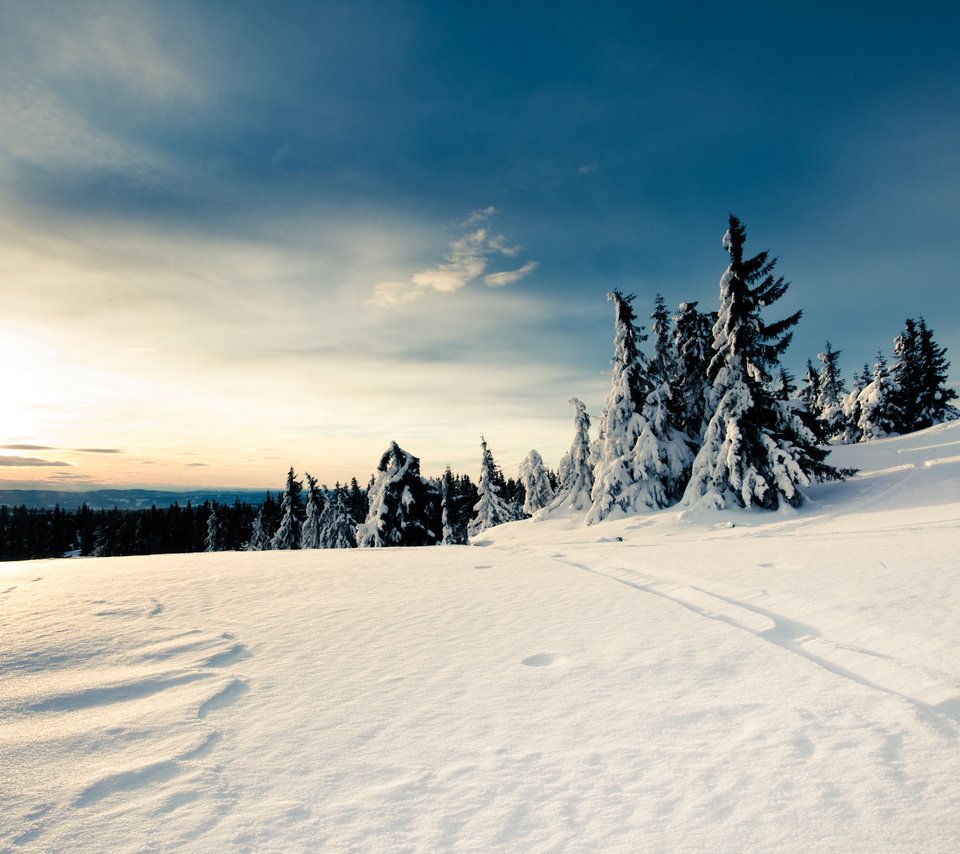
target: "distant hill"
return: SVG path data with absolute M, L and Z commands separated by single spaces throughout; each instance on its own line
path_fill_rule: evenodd
M 204 491 L 200 490 L 181 492 L 138 489 L 106 489 L 83 492 L 46 490 L 0 489 L 0 505 L 15 506 L 26 506 L 30 508 L 51 508 L 57 505 L 65 509 L 75 509 L 85 504 L 95 510 L 117 508 L 123 510 L 147 509 L 154 505 L 162 509 L 177 503 L 184 506 L 188 501 L 195 505 L 208 501 L 220 503 L 232 503 L 238 499 L 243 503 L 260 504 L 267 494 L 267 490 L 238 490 Z

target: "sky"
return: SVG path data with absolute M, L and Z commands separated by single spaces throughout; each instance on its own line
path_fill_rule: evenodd
M 848 378 L 890 345 L 907 317 L 925 316 L 953 363 L 951 383 L 960 383 L 960 50 L 960 6 L 943 3 L 645 3 L 246 2 L 0 1 L 0 487 L 278 487 L 290 466 L 326 481 L 367 479 L 391 440 L 420 457 L 424 474 L 439 474 L 445 466 L 477 476 L 482 434 L 508 476 L 533 447 L 554 467 L 572 439 L 571 396 L 598 416 L 608 388 L 613 314 L 605 293 L 615 288 L 635 294 L 638 315 L 649 315 L 655 294 L 713 310 L 727 257 L 720 243 L 730 211 L 747 224 L 747 251 L 770 250 L 792 288 L 768 317 L 804 310 L 785 364 L 798 375 L 829 339 Z

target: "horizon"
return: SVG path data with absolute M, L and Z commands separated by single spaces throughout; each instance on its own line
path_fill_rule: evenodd
M 891 345 L 907 317 L 926 317 L 960 387 L 960 295 L 956 288 L 960 225 L 960 62 L 954 45 L 960 8 L 921 14 L 896 6 L 787 10 L 749 2 L 733 12 L 700 6 L 619 5 L 467 8 L 401 2 L 392 17 L 367 2 L 279 3 L 118 2 L 22 4 L 0 0 L 0 97 L 9 126 L 0 140 L 0 385 L 6 392 L 0 434 L 0 487 L 30 489 L 276 490 L 290 466 L 325 483 L 366 481 L 391 440 L 419 458 L 425 475 L 451 469 L 476 477 L 482 433 L 507 477 L 532 447 L 555 469 L 572 438 L 571 396 L 598 416 L 608 391 L 614 317 L 606 291 L 634 292 L 637 316 L 645 321 L 659 292 L 672 312 L 681 301 L 714 310 L 727 257 L 720 242 L 730 210 L 745 222 L 749 255 L 769 249 L 791 289 L 769 317 L 805 311 L 784 362 L 797 377 L 828 341 L 838 350 L 845 381 Z

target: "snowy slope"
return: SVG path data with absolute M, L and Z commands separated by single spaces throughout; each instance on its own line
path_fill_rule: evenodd
M 956 851 L 960 841 L 960 424 L 837 451 L 834 460 L 863 470 L 849 483 L 816 487 L 804 511 L 694 515 L 670 511 L 584 528 L 568 518 L 510 524 L 487 532 L 480 547 L 120 558 L 0 564 L 0 849 L 112 851 L 499 850 Z

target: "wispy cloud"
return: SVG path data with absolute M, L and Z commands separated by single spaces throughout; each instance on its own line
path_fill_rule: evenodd
M 194 462 L 196 463 L 191 463 L 187 464 L 187 467 L 208 467 L 208 463 Z
M 491 206 L 471 213 L 460 226 L 472 230 L 450 242 L 442 263 L 415 273 L 407 282 L 386 280 L 375 287 L 373 301 L 383 305 L 396 305 L 411 302 L 432 293 L 453 293 L 474 282 L 482 282 L 491 287 L 501 287 L 513 284 L 536 270 L 538 261 L 530 261 L 515 270 L 486 273 L 493 261 L 500 256 L 511 258 L 520 254 L 523 247 L 509 244 L 504 235 L 492 233 L 488 224 L 499 211 Z
M 4 450 L 39 451 L 61 451 L 66 450 L 78 453 L 103 454 L 121 454 L 125 452 L 115 448 L 63 448 L 44 445 L 28 444 L 2 444 L 0 449 Z
M 580 166 L 577 170 L 577 175 L 583 176 L 591 174 L 599 171 L 600 167 L 599 163 L 595 162 L 593 162 Z
M 11 456 L 0 456 L 0 466 L 7 467 L 66 467 L 72 464 L 62 461 L 51 461 L 33 457 Z
M 484 283 L 491 287 L 500 287 L 513 284 L 536 270 L 539 265 L 538 261 L 529 261 L 521 267 L 515 270 L 491 274 L 484 277 Z

